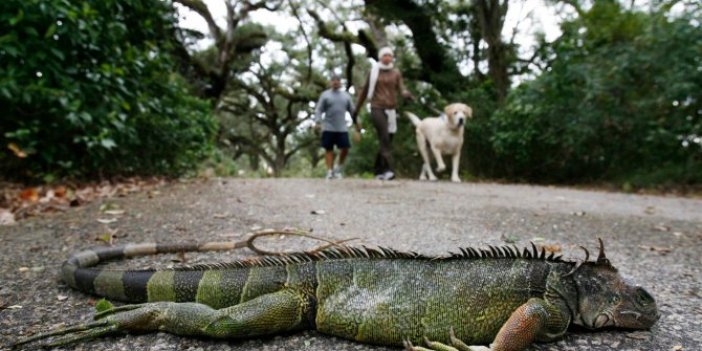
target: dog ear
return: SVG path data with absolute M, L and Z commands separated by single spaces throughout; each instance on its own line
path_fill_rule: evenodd
M 462 104 L 464 109 L 464 112 L 467 118 L 472 119 L 473 117 L 473 111 L 471 107 L 465 104 Z
M 450 118 L 453 118 L 453 114 L 456 108 L 456 104 L 454 103 L 455 104 L 451 104 L 447 105 L 444 109 L 444 113 Z

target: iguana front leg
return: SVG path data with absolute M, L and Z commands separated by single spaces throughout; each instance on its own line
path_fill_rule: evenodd
M 312 303 L 309 296 L 297 290 L 283 290 L 274 293 L 263 295 L 238 305 L 218 310 L 213 309 L 203 304 L 195 303 L 158 302 L 116 307 L 97 314 L 98 321 L 40 334 L 17 342 L 15 347 L 32 342 L 57 337 L 52 342 L 42 344 L 49 347 L 62 346 L 83 340 L 92 339 L 116 332 L 143 332 L 164 331 L 178 335 L 187 335 L 218 338 L 240 338 L 274 334 L 284 332 L 303 329 L 308 326 Z
M 552 340 L 564 335 L 570 321 L 565 312 L 539 298 L 532 298 L 526 303 L 517 308 L 503 325 L 489 348 L 482 346 L 467 346 L 451 337 L 453 347 L 441 343 L 424 340 L 429 348 L 417 347 L 405 342 L 405 348 L 409 351 L 480 351 L 484 350 L 495 351 L 522 351 L 537 340 Z

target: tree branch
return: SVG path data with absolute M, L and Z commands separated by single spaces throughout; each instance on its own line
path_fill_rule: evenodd
M 312 47 L 309 38 L 305 29 L 303 25 L 303 22 L 298 12 L 297 7 L 292 0 L 288 0 L 293 14 L 299 22 L 299 27 L 307 44 L 308 61 L 308 65 L 306 81 L 310 81 L 312 76 L 313 56 Z
M 205 20 L 207 24 L 211 34 L 216 42 L 222 39 L 222 35 L 221 30 L 214 20 L 206 4 L 201 0 L 174 0 L 174 2 L 178 3 L 188 8 L 197 13 Z

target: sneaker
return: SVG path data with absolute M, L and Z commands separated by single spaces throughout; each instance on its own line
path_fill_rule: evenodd
M 333 170 L 328 170 L 327 175 L 326 173 L 325 179 L 329 180 L 334 179 L 334 174 Z
M 391 180 L 395 179 L 395 175 L 393 171 L 386 171 L 383 175 L 383 179 L 386 180 Z
M 343 178 L 343 174 L 342 167 L 340 166 L 336 166 L 333 170 L 333 174 L 334 178 L 338 179 L 342 179 Z

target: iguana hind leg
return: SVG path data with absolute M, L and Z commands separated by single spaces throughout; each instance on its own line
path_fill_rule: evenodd
M 116 332 L 143 332 L 164 331 L 179 335 L 188 335 L 217 338 L 240 338 L 274 334 L 283 332 L 303 329 L 309 326 L 309 316 L 311 315 L 312 301 L 308 294 L 295 290 L 283 290 L 264 295 L 234 306 L 218 310 L 213 309 L 203 304 L 195 303 L 158 302 L 116 307 L 96 314 L 97 322 L 79 325 L 42 334 L 19 341 L 15 346 L 55 337 L 55 339 L 42 345 L 52 347 L 70 344 L 81 340 L 92 339 Z
M 566 311 L 539 298 L 532 298 L 514 311 L 510 317 L 503 325 L 489 348 L 484 346 L 468 346 L 456 338 L 451 329 L 451 339 L 452 347 L 438 342 L 429 341 L 425 339 L 428 348 L 413 346 L 409 341 L 405 342 L 405 348 L 409 351 L 485 351 L 523 351 L 536 340 L 552 340 L 564 335 L 570 321 Z

